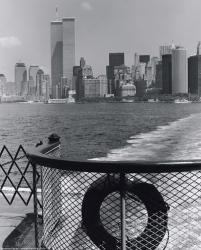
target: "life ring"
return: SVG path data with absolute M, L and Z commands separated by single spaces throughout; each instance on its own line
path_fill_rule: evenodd
M 125 182 L 125 191 L 133 194 L 139 198 L 144 204 L 147 210 L 148 217 L 147 224 L 143 232 L 136 238 L 127 240 L 126 245 L 129 249 L 136 250 L 134 249 L 152 250 L 156 249 L 163 239 L 165 234 L 167 230 L 168 216 L 167 212 L 169 208 L 168 207 L 159 191 L 158 191 L 154 185 L 147 183 L 129 181 L 126 177 Z M 118 239 L 110 234 L 104 227 L 101 221 L 100 215 L 100 211 L 101 205 L 105 198 L 111 193 L 120 191 L 120 178 L 113 175 L 107 175 L 98 179 L 94 182 L 90 186 L 84 196 L 82 204 L 82 225 L 86 233 L 93 242 L 99 249 L 112 250 L 120 249 L 121 243 Z

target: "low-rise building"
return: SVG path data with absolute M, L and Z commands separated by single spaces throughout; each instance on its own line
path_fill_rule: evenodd
M 83 79 L 84 89 L 85 97 L 87 98 L 91 98 L 100 97 L 100 80 L 95 78 L 91 79 Z
M 136 88 L 133 84 L 129 83 L 126 84 L 121 87 L 121 95 L 122 97 L 135 96 L 136 92 Z

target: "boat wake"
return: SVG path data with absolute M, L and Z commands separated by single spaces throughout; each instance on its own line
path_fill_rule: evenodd
M 127 140 L 127 145 L 121 148 L 113 149 L 104 157 L 90 159 L 92 160 L 113 161 L 155 161 L 184 160 L 195 160 L 201 159 L 201 114 L 193 114 L 189 116 L 170 123 L 164 126 L 158 126 L 156 130 L 147 133 L 143 133 L 132 136 Z

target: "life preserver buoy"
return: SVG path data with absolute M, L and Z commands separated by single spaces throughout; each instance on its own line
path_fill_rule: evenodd
M 129 249 L 136 250 L 134 249 L 152 250 L 156 249 L 163 239 L 165 234 L 167 230 L 168 216 L 167 212 L 169 208 L 168 207 L 159 191 L 158 191 L 154 185 L 147 183 L 129 181 L 126 177 L 125 182 L 125 191 L 133 194 L 139 198 L 144 204 L 147 210 L 148 218 L 147 224 L 143 232 L 136 238 L 127 240 L 126 244 Z M 84 229 L 86 233 L 93 242 L 99 249 L 112 250 L 120 249 L 121 243 L 118 239 L 110 234 L 104 227 L 101 221 L 100 215 L 100 211 L 101 205 L 104 200 L 110 193 L 115 192 L 120 192 L 120 178 L 115 176 L 110 175 L 106 175 L 93 182 L 85 194 L 82 204 L 82 224 Z

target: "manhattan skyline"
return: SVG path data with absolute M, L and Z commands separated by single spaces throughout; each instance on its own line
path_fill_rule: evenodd
M 26 66 L 33 65 L 38 65 L 45 71 L 50 74 L 50 22 L 56 20 L 56 6 L 58 9 L 58 15 L 59 19 L 66 17 L 74 17 L 76 20 L 75 28 L 76 38 L 76 64 L 78 64 L 81 56 L 85 58 L 88 64 L 92 65 L 95 75 L 105 73 L 105 67 L 108 63 L 108 56 L 109 52 L 125 52 L 125 64 L 129 66 L 133 64 L 135 52 L 142 54 L 149 54 L 153 56 L 159 56 L 159 45 L 174 43 L 184 46 L 187 50 L 188 56 L 194 55 L 197 41 L 201 40 L 201 34 L 197 31 L 201 25 L 201 18 L 199 11 L 201 4 L 200 0 L 192 0 L 191 2 L 187 0 L 168 1 L 158 0 L 127 0 L 123 1 L 117 0 L 83 0 L 28 0 L 0 0 L 3 10 L 0 17 L 0 55 L 0 73 L 4 73 L 9 81 L 14 81 L 14 66 L 16 62 L 24 62 Z

